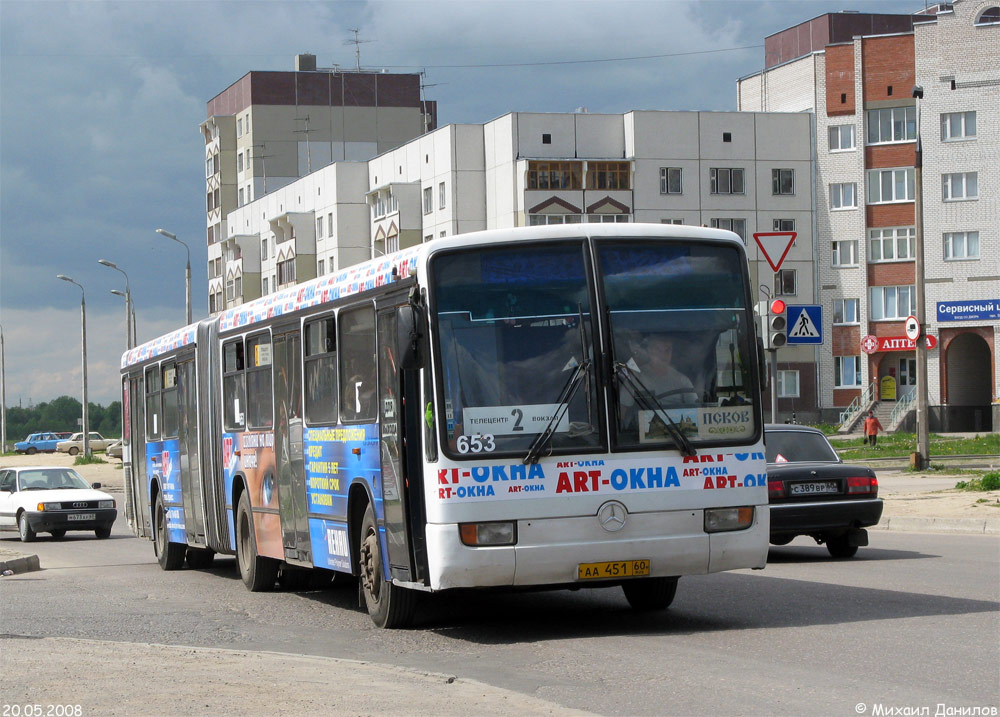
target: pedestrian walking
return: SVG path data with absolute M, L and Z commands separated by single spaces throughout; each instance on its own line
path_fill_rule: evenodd
M 866 441 L 872 448 L 876 448 L 877 439 L 877 435 L 879 431 L 884 429 L 877 417 L 874 416 L 873 412 L 870 408 L 864 422 L 864 432 L 866 437 Z

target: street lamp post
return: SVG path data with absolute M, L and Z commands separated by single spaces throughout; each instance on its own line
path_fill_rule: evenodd
M 132 340 L 129 348 L 134 348 L 138 344 L 135 315 L 134 303 L 131 306 L 130 316 L 128 317 Z M 117 290 L 110 290 L 111 295 L 112 294 L 126 299 L 126 295 L 124 292 Z
M 0 453 L 6 452 L 6 410 L 5 387 L 5 362 L 4 347 L 3 328 L 0 324 Z
M 184 242 L 178 239 L 176 235 L 159 227 L 156 232 L 179 243 L 184 246 L 187 254 L 186 275 L 186 325 L 192 324 L 192 307 L 190 251 L 188 245 Z
M 113 269 L 122 273 L 126 281 L 126 287 L 124 296 L 126 304 L 126 349 L 132 349 L 135 343 L 131 327 L 132 304 L 131 299 L 129 279 L 127 273 L 114 263 L 105 259 L 99 259 L 98 263 L 102 265 Z
M 929 465 L 928 378 L 926 337 L 927 332 L 925 304 L 926 302 L 922 182 L 922 147 L 920 117 L 920 101 L 925 93 L 921 86 L 913 86 L 912 95 L 916 101 L 916 138 L 914 168 L 914 201 L 915 223 L 914 249 L 915 255 L 915 287 L 916 317 L 921 329 L 915 345 L 917 392 L 916 405 L 917 455 L 915 468 L 924 469 Z
M 83 446 L 83 455 L 89 458 L 91 455 L 89 439 L 88 400 L 87 361 L 86 318 L 85 295 L 84 288 L 70 277 L 60 274 L 56 278 L 75 284 L 81 291 L 81 314 L 82 336 L 82 391 L 83 395 L 82 418 Z

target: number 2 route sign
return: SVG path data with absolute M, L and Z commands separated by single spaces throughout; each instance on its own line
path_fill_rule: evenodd
M 755 240 L 773 271 L 777 272 L 797 236 L 797 232 L 764 232 L 753 234 Z

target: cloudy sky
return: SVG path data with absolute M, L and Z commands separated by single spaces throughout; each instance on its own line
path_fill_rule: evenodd
M 426 72 L 426 98 L 438 101 L 439 124 L 487 121 L 510 111 L 622 112 L 634 109 L 735 110 L 735 79 L 763 68 L 763 37 L 828 11 L 914 12 L 924 0 L 867 2 L 857 0 L 713 1 L 578 0 L 574 2 L 495 0 L 373 2 L 165 1 L 80 2 L 0 0 L 0 319 L 5 343 L 7 405 L 27 405 L 81 392 L 80 289 L 55 278 L 66 273 L 86 288 L 90 401 L 105 404 L 117 398 L 119 357 L 124 347 L 124 302 L 109 291 L 125 289 L 122 275 L 97 263 L 101 257 L 115 262 L 129 274 L 142 342 L 184 323 L 184 248 L 154 233 L 159 226 L 175 233 L 191 247 L 195 319 L 207 315 L 203 143 L 197 126 L 206 116 L 206 102 L 250 70 L 292 70 L 295 53 L 310 52 L 321 66 L 355 66 L 352 27 L 359 30 L 362 67 Z

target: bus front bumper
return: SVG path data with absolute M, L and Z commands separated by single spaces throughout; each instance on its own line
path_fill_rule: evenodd
M 428 544 L 430 588 L 436 590 L 465 587 L 532 586 L 577 584 L 584 586 L 589 582 L 579 577 L 579 565 L 617 561 L 649 561 L 649 577 L 703 574 L 743 568 L 763 568 L 766 563 L 769 541 L 769 510 L 765 506 L 756 506 L 754 521 L 748 529 L 708 534 L 704 529 L 704 511 L 699 509 L 629 514 L 625 527 L 616 532 L 607 532 L 594 516 L 517 520 L 517 544 L 508 546 L 472 547 L 462 544 L 457 524 L 427 524 L 426 529 Z

